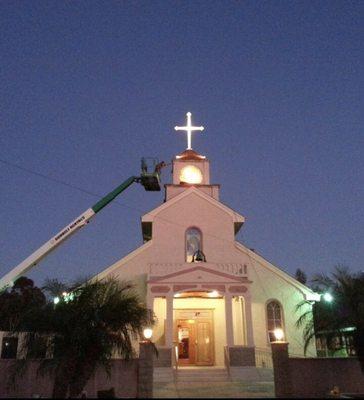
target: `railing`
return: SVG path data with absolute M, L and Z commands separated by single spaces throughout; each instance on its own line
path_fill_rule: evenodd
M 229 380 L 231 380 L 230 363 L 229 347 L 227 346 L 225 346 L 224 349 L 224 361 L 227 373 Z
M 176 344 L 174 344 L 172 348 L 172 367 L 174 380 L 175 384 L 177 382 L 178 366 L 178 345 Z
M 271 351 L 270 349 L 255 347 L 255 353 L 256 367 L 261 368 L 268 368 L 272 369 L 273 367 L 272 356 Z
M 231 263 L 219 263 L 215 264 L 218 269 L 229 274 L 235 275 L 240 277 L 247 276 L 247 265 L 245 264 Z

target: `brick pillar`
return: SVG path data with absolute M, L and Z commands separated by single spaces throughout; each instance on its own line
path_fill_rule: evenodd
M 153 398 L 153 357 L 154 353 L 153 344 L 150 342 L 141 342 L 140 345 L 137 386 L 137 398 Z
M 288 344 L 287 342 L 271 342 L 272 353 L 272 357 L 274 374 L 275 396 L 282 398 L 288 398 L 292 397 L 292 385 L 289 365 Z

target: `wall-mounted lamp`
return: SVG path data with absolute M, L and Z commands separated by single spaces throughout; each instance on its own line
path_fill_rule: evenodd
M 143 331 L 143 335 L 146 340 L 149 341 L 151 338 L 153 334 L 153 330 L 150 328 L 145 328 Z
M 333 300 L 334 299 L 331 293 L 327 292 L 322 295 L 322 296 L 324 300 L 325 301 L 329 303 L 331 303 Z
M 283 341 L 284 335 L 284 333 L 282 329 L 278 328 L 274 330 L 274 334 L 276 341 Z

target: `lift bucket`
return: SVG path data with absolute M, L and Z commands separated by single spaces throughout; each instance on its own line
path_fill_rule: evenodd
M 146 191 L 161 191 L 160 182 L 160 164 L 156 158 L 149 158 L 143 157 L 141 161 L 141 169 L 140 182 L 144 187 Z

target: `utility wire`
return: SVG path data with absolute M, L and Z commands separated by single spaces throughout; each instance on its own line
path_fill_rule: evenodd
M 29 173 L 47 180 L 53 182 L 60 184 L 91 196 L 101 199 L 103 196 L 82 188 L 76 185 L 67 182 L 60 179 L 49 176 L 18 165 L 3 159 L 0 159 L 0 162 L 4 164 L 25 172 Z M 247 253 L 249 259 L 262 288 L 268 299 L 269 296 L 265 287 L 265 283 L 261 279 L 259 273 L 256 268 L 255 264 L 255 260 Z M 115 203 L 121 206 L 143 213 L 144 211 L 139 209 L 120 202 L 116 199 Z M 176 226 L 184 227 L 185 225 L 179 224 L 174 221 L 169 220 L 162 217 L 156 216 L 156 218 L 162 221 L 167 222 Z M 222 238 L 218 236 L 207 233 L 203 235 L 207 236 L 230 243 L 230 241 Z M 293 340 L 298 344 L 300 344 L 295 336 L 292 336 Z M 284 286 L 281 284 L 280 288 Z
M 3 159 L 0 159 L 0 162 L 6 165 L 13 167 L 17 169 L 42 178 L 47 180 L 53 182 L 57 183 L 94 197 L 100 200 L 103 196 L 99 194 L 90 191 L 82 188 L 81 187 L 67 182 L 60 179 L 49 176 L 18 165 Z M 117 204 L 123 207 L 128 208 L 139 213 L 145 213 L 145 211 L 121 202 L 117 199 L 113 200 L 113 204 Z M 155 216 L 155 218 L 167 223 L 184 228 L 185 226 L 174 221 L 159 216 Z M 205 232 L 204 235 L 205 236 L 217 239 L 230 244 L 230 241 L 219 236 L 209 233 Z

